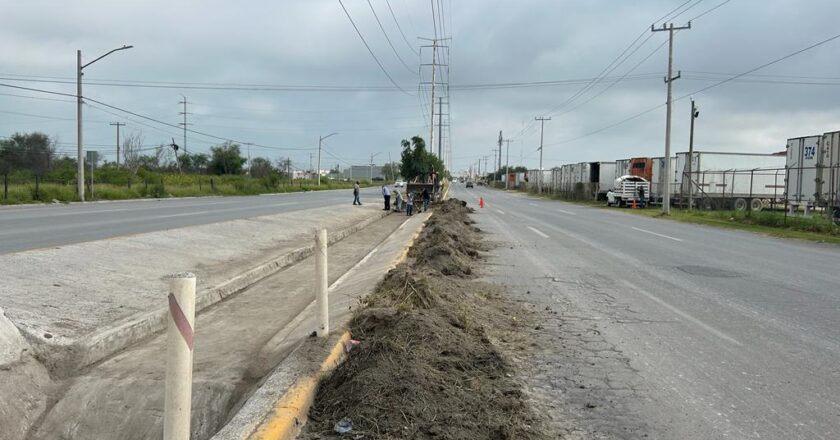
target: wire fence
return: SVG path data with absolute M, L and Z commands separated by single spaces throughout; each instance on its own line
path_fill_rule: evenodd
M 835 216 L 840 215 L 840 164 L 829 166 L 765 168 L 720 170 L 674 171 L 674 180 L 668 183 L 666 178 L 651 179 L 649 199 L 652 204 L 659 204 L 663 202 L 666 184 L 670 186 L 670 200 L 673 205 L 710 210 L 726 210 L 753 211 L 785 209 L 794 213 L 798 212 L 831 211 Z M 588 172 L 575 173 L 574 168 L 556 168 L 540 172 L 536 169 L 529 170 L 527 179 L 514 178 L 517 188 L 537 192 L 542 179 L 542 192 L 573 200 L 604 200 L 607 192 L 613 185 L 615 176 L 605 182 L 596 181 Z

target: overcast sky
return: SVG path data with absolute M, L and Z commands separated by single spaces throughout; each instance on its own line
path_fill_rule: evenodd
M 84 96 L 172 124 L 179 124 L 182 95 L 187 96 L 190 128 L 224 138 L 264 145 L 251 147 L 251 155 L 275 159 L 290 156 L 298 167 L 307 168 L 320 134 L 340 133 L 326 140 L 322 166 L 367 164 L 370 154 L 379 153 L 376 162 L 398 157 L 400 140 L 417 134 L 428 138 L 428 90 L 418 95 L 418 83 L 430 80 L 430 51 L 414 54 L 436 30 L 450 37 L 450 81 L 452 170 L 464 170 L 495 147 L 500 129 L 510 139 L 510 164 L 538 165 L 539 128 L 533 117 L 546 114 L 553 118 L 545 126 L 545 167 L 581 161 L 603 161 L 636 156 L 664 155 L 665 106 L 617 126 L 605 128 L 665 102 L 666 32 L 650 33 L 650 23 L 683 4 L 685 0 L 589 0 L 443 1 L 442 23 L 432 23 L 431 1 L 388 0 L 408 43 L 403 39 L 385 0 L 370 0 L 404 66 L 394 54 L 365 0 L 342 0 L 379 62 L 405 93 L 396 89 L 371 57 L 337 0 L 263 1 L 0 1 L 4 24 L 0 28 L 0 83 L 75 94 L 76 49 L 82 49 L 84 64 L 113 48 L 129 43 L 135 48 L 113 54 L 85 69 Z M 840 38 L 733 82 L 693 95 L 701 108 L 694 141 L 699 150 L 742 152 L 783 151 L 786 138 L 840 130 Z M 840 33 L 840 2 L 833 0 L 733 0 L 697 19 L 675 37 L 674 65 L 684 76 L 673 83 L 675 99 Z M 0 136 L 38 130 L 57 137 L 61 153 L 75 150 L 75 106 L 73 98 L 0 87 Z M 100 150 L 113 160 L 115 131 L 108 122 L 126 122 L 123 132 L 142 132 L 147 145 L 182 141 L 179 130 L 90 103 L 84 109 L 86 149 Z M 673 151 L 687 150 L 689 102 L 687 98 L 674 103 Z M 576 80 L 595 78 L 639 36 L 631 56 L 607 76 L 623 81 L 603 80 L 563 107 L 586 84 Z M 678 26 L 723 2 L 719 0 L 692 0 L 672 16 Z M 220 140 L 189 133 L 189 152 L 206 151 Z M 179 83 L 170 88 L 136 87 L 157 82 Z M 239 85 L 240 90 L 204 90 L 211 83 L 223 88 Z M 514 82 L 520 87 L 469 87 Z M 120 85 L 101 85 L 112 79 Z M 549 85 L 522 84 L 550 81 Z

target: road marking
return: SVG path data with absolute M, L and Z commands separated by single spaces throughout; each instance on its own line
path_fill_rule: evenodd
M 556 209 L 556 211 L 569 215 L 576 216 L 577 214 L 573 212 L 569 211 L 567 211 L 560 209 Z
M 657 233 L 643 229 L 634 227 L 630 227 L 634 230 L 650 234 L 664 238 L 670 239 L 676 241 L 681 242 L 684 240 L 677 238 Z
M 531 203 L 533 202 L 529 203 L 530 206 L 538 207 L 539 205 L 535 203 Z
M 528 229 L 541 236 L 544 238 L 548 238 L 550 237 L 546 234 L 537 229 L 530 226 L 528 226 Z
M 507 214 L 504 211 L 497 209 L 496 210 L 497 212 L 503 215 Z
M 623 283 L 632 289 L 644 295 L 655 302 L 683 318 L 699 326 L 710 333 L 735 345 L 742 346 L 740 342 L 718 330 L 683 311 L 669 304 L 657 297 L 625 280 L 622 280 Z
M 210 211 L 194 211 L 196 212 L 192 212 L 177 214 L 166 215 L 153 217 L 155 219 L 159 219 L 170 218 L 187 216 L 196 215 L 200 215 L 210 213 Z

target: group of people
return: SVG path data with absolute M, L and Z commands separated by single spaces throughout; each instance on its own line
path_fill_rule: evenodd
M 395 212 L 401 212 L 404 206 L 406 213 L 410 217 L 414 212 L 414 205 L 417 194 L 414 192 L 408 192 L 405 198 L 401 192 L 396 188 L 393 190 L 395 199 L 394 208 Z M 427 210 L 431 201 L 431 193 L 424 187 L 422 191 L 419 195 L 422 202 L 422 209 L 418 209 L 418 213 Z M 383 210 L 388 211 L 392 210 L 391 203 L 391 191 L 385 184 L 381 188 L 384 201 L 384 206 Z M 360 185 L 357 180 L 354 185 L 353 192 L 354 198 L 353 205 L 361 205 L 360 196 Z

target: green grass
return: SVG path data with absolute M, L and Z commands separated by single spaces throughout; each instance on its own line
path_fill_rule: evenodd
M 255 195 L 261 194 L 341 189 L 351 190 L 353 186 L 352 182 L 322 182 L 319 187 L 311 181 L 280 182 L 239 176 L 212 176 L 213 182 L 211 186 L 211 176 L 166 175 L 162 178 L 157 176 L 146 183 L 141 179 L 133 181 L 130 188 L 127 183 L 123 185 L 105 184 L 95 184 L 93 198 L 88 194 L 88 200 L 121 200 L 145 198 Z M 8 196 L 4 197 L 2 183 L 0 181 L 0 205 L 7 205 L 58 201 L 64 203 L 78 201 L 75 184 L 41 183 L 36 195 L 35 184 L 11 184 L 8 188 Z M 363 187 L 372 185 L 363 183 Z
M 555 195 L 546 194 L 540 195 L 529 193 L 533 197 L 556 200 L 561 200 L 571 203 L 605 209 L 618 209 L 624 212 L 650 217 L 745 231 L 781 238 L 789 238 L 817 242 L 840 244 L 840 225 L 835 224 L 827 218 L 819 214 L 806 218 L 801 216 L 785 218 L 785 213 L 778 211 L 762 211 L 758 212 L 736 211 L 712 211 L 688 210 L 672 208 L 669 216 L 663 216 L 659 206 L 653 206 L 643 209 L 636 209 L 607 207 L 604 202 L 598 202 L 591 200 L 567 200 Z

